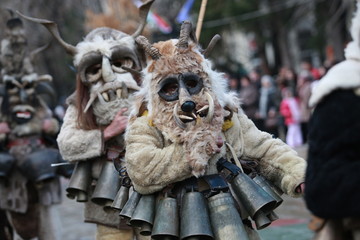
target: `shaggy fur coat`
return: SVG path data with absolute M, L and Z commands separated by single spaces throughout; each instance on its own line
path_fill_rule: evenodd
M 126 161 L 128 173 L 133 182 L 135 189 L 142 194 L 149 194 L 160 190 L 170 184 L 183 180 L 192 176 L 190 168 L 184 153 L 184 147 L 180 144 L 172 142 L 164 137 L 164 136 L 157 128 L 152 126 L 147 116 L 140 116 L 130 123 L 125 136 L 127 146 L 126 157 Z M 294 197 L 300 196 L 295 192 L 295 188 L 304 182 L 304 175 L 306 166 L 306 162 L 301 158 L 297 156 L 297 153 L 279 139 L 273 139 L 270 134 L 258 130 L 253 123 L 243 112 L 233 115 L 231 122 L 233 126 L 222 132 L 224 140 L 232 146 L 239 158 L 249 160 L 258 160 L 261 173 L 268 179 L 273 182 L 287 194 Z M 216 154 L 211 158 L 207 167 L 205 175 L 217 173 L 216 164 L 217 160 L 224 156 L 231 158 L 231 155 L 224 144 L 220 153 Z

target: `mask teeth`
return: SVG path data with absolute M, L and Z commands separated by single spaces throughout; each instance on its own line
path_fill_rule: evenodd
M 207 92 L 205 92 L 206 97 L 208 101 L 209 107 L 208 113 L 205 119 L 206 122 L 210 123 L 212 121 L 214 114 L 214 101 L 211 95 Z
M 174 108 L 173 115 L 173 116 L 176 123 L 180 128 L 184 129 L 186 128 L 186 124 L 182 121 L 181 120 L 177 114 L 178 104 L 177 102 Z
M 107 103 L 110 99 L 109 96 L 107 92 L 104 92 L 101 94 L 103 98 Z

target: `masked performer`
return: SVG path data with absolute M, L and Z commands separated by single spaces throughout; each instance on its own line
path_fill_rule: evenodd
M 39 75 L 33 71 L 31 61 L 32 57 L 26 54 L 26 36 L 20 19 L 12 18 L 7 22 L 8 36 L 1 42 L 2 88 L 0 135 L 3 150 L 0 154 L 0 190 L 1 194 L 0 207 L 5 210 L 14 230 L 21 238 L 28 239 L 35 237 L 42 239 L 61 239 L 59 220 L 57 216 L 55 205 L 61 202 L 61 188 L 59 178 L 61 172 L 51 167 L 51 163 L 58 163 L 63 162 L 57 149 L 50 148 L 52 142 L 48 139 L 54 139 L 59 130 L 58 121 L 52 117 L 52 112 L 40 96 L 44 90 L 52 96 L 53 90 L 43 83 L 53 80 L 50 75 Z
M 278 139 L 274 139 L 267 133 L 258 130 L 241 110 L 234 96 L 226 91 L 226 80 L 222 74 L 212 70 L 210 62 L 206 58 L 219 36 L 217 35 L 205 50 L 200 48 L 194 36 L 190 22 L 183 22 L 179 38 L 151 45 L 145 37 L 139 36 L 136 41 L 148 54 L 148 65 L 143 71 L 144 77 L 141 90 L 137 94 L 135 107 L 130 116 L 129 125 L 126 131 L 126 168 L 135 190 L 127 203 L 137 206 L 131 213 L 125 206 L 120 215 L 129 220 L 129 224 L 136 228 L 140 228 L 143 235 L 151 235 L 153 239 L 170 239 L 178 237 L 182 239 L 257 239 L 257 233 L 250 229 L 249 218 L 254 219 L 258 230 L 268 225 L 277 217 L 272 210 L 282 201 L 269 198 L 272 189 L 282 191 L 293 197 L 299 197 L 302 193 L 306 163 L 295 151 Z M 235 208 L 243 209 L 240 216 Z M 180 214 L 176 209 L 178 203 L 180 207 Z M 156 205 L 156 212 L 150 211 Z M 235 204 L 232 195 L 237 199 Z
M 119 213 L 111 208 L 112 204 L 121 185 L 119 174 L 112 163 L 123 157 L 125 149 L 123 135 L 127 124 L 128 110 L 133 100 L 133 93 L 139 89 L 140 76 L 138 71 L 142 69 L 144 62 L 144 54 L 138 51 L 134 38 L 141 33 L 145 25 L 147 15 L 153 0 L 145 2 L 140 8 L 140 14 L 142 22 L 135 33 L 131 36 L 120 31 L 104 27 L 93 30 L 85 37 L 83 41 L 74 46 L 64 43 L 58 36 L 57 28 L 54 30 L 55 23 L 44 20 L 27 18 L 27 19 L 44 24 L 74 58 L 74 64 L 77 70 L 77 84 L 76 91 L 68 100 L 69 105 L 65 114 L 64 121 L 57 140 L 62 157 L 66 160 L 77 164 L 67 189 L 69 198 L 75 198 L 80 202 L 85 202 L 85 222 L 97 223 L 97 239 L 133 239 L 133 230 L 120 221 Z

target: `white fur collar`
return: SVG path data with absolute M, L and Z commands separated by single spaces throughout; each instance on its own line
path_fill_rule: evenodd
M 360 88 L 360 60 L 348 59 L 338 64 L 331 68 L 327 74 L 323 77 L 312 91 L 311 97 L 309 101 L 309 106 L 312 107 L 316 106 L 322 99 L 333 91 L 337 89 L 345 89 Z

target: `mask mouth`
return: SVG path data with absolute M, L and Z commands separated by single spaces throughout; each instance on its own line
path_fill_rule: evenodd
M 35 110 L 30 106 L 17 106 L 13 108 L 12 114 L 13 118 L 16 122 L 20 124 L 25 123 L 29 121 L 33 118 Z
M 176 103 L 174 108 L 173 115 L 174 119 L 176 123 L 180 128 L 184 129 L 186 128 L 188 124 L 196 125 L 198 122 L 202 122 L 209 123 L 212 121 L 214 114 L 214 101 L 211 95 L 207 92 L 205 92 L 205 95 L 208 103 L 202 106 L 199 106 L 192 111 L 190 112 L 185 112 L 180 109 L 178 103 Z
M 104 105 L 110 102 L 115 101 L 119 99 L 126 99 L 132 94 L 136 91 L 140 89 L 136 84 L 131 84 L 133 85 L 129 86 L 124 82 L 116 81 L 112 82 L 107 83 L 99 89 L 98 89 L 90 94 L 90 97 L 84 110 L 84 112 L 87 112 L 90 107 L 94 102 L 97 98 L 100 103 Z

